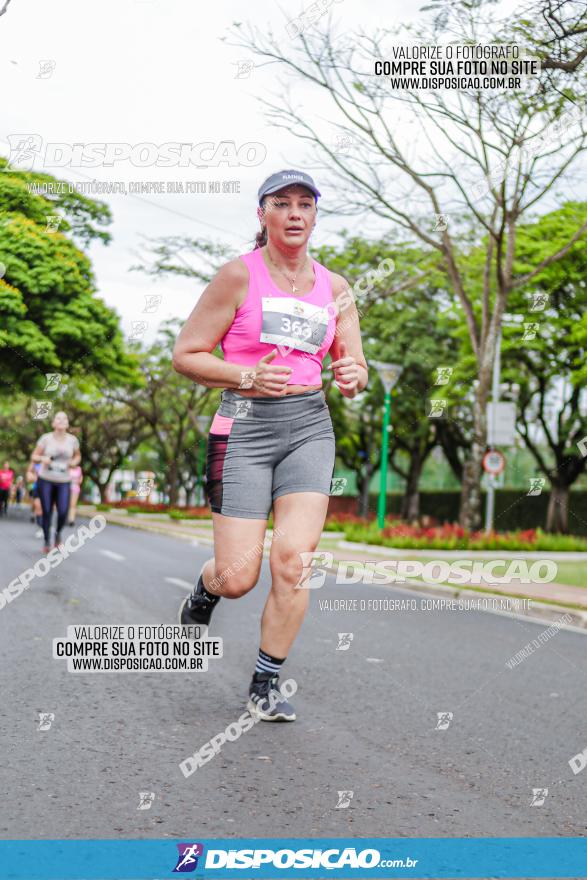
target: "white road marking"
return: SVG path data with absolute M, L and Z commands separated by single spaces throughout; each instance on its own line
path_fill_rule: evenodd
M 368 657 L 364 659 L 367 661 L 365 662 L 378 663 L 384 662 L 383 659 Z
M 114 560 L 119 561 L 124 561 L 125 557 L 122 555 L 110 550 L 104 549 L 100 549 L 100 553 Z
M 167 583 L 178 586 L 184 588 L 193 589 L 193 584 L 186 581 L 182 579 L 166 577 L 165 580 Z

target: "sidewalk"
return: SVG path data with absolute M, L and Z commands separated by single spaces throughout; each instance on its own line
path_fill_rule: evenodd
M 572 618 L 572 625 L 587 630 L 587 587 L 572 586 L 555 582 L 547 583 L 526 582 L 515 577 L 507 584 L 481 581 L 467 585 L 431 583 L 411 577 L 393 583 L 373 585 L 385 590 L 406 590 L 449 599 L 490 597 L 493 601 L 497 597 L 523 598 L 531 600 L 529 610 L 522 606 L 516 613 L 525 616 L 557 621 L 567 612 Z M 479 551 L 402 550 L 344 541 L 344 533 L 324 531 L 318 549 L 332 554 L 332 563 L 320 561 L 320 567 L 335 571 L 339 562 L 367 564 L 400 559 L 418 561 L 434 560 L 493 559 L 512 559 L 543 560 L 584 562 L 587 572 L 587 553 Z M 137 529 L 189 541 L 195 545 L 213 546 L 212 520 L 172 520 L 165 514 L 128 514 L 122 510 L 113 510 L 101 513 L 107 521 L 124 527 Z M 263 554 L 268 557 L 272 536 L 272 530 L 267 529 Z M 94 506 L 82 505 L 79 510 L 82 516 L 91 516 L 96 512 Z M 345 583 L 343 566 L 340 589 L 345 589 L 349 581 Z M 360 582 L 360 566 L 355 581 Z

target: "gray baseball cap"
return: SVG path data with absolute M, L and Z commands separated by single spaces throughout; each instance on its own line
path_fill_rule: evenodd
M 276 192 L 289 185 L 296 184 L 305 186 L 313 192 L 316 198 L 322 195 L 317 188 L 311 176 L 304 172 L 290 169 L 277 172 L 269 176 L 260 187 L 258 191 L 258 199 L 260 205 L 264 196 Z

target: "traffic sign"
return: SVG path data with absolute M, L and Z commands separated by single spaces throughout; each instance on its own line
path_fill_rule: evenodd
M 505 469 L 505 457 L 499 450 L 491 450 L 486 452 L 482 461 L 482 466 L 486 473 L 496 475 L 500 474 Z
M 493 446 L 510 446 L 514 445 L 516 433 L 516 404 L 512 402 L 501 401 L 487 403 L 487 426 L 488 430 L 487 441 L 488 445 Z

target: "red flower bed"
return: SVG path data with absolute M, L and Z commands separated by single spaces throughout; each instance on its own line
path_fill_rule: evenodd
M 176 511 L 185 514 L 196 514 L 200 515 L 205 514 L 210 515 L 209 507 L 181 506 L 177 506 L 173 507 L 168 504 L 162 503 L 155 504 L 143 502 L 135 498 L 131 498 L 123 501 L 111 502 L 109 507 L 116 509 L 140 508 L 141 511 L 147 513 L 169 513 Z
M 169 504 L 150 504 L 142 501 L 138 498 L 130 498 L 122 501 L 110 502 L 110 506 L 113 508 L 125 509 L 129 507 L 140 507 L 146 512 L 167 512 L 169 508 Z
M 414 526 L 404 523 L 399 523 L 398 525 L 386 526 L 380 534 L 385 538 L 407 538 L 437 540 L 466 539 L 471 543 L 477 540 L 501 542 L 507 543 L 514 538 L 522 542 L 535 543 L 537 539 L 536 530 L 530 529 L 514 533 L 508 532 L 497 533 L 493 531 L 487 535 L 484 531 L 469 531 L 457 524 L 444 523 L 443 525 L 424 528 L 420 526 Z
M 364 524 L 377 518 L 375 513 L 370 513 L 366 518 L 349 513 L 340 513 L 338 514 L 331 514 L 326 517 L 326 523 L 341 524 Z

